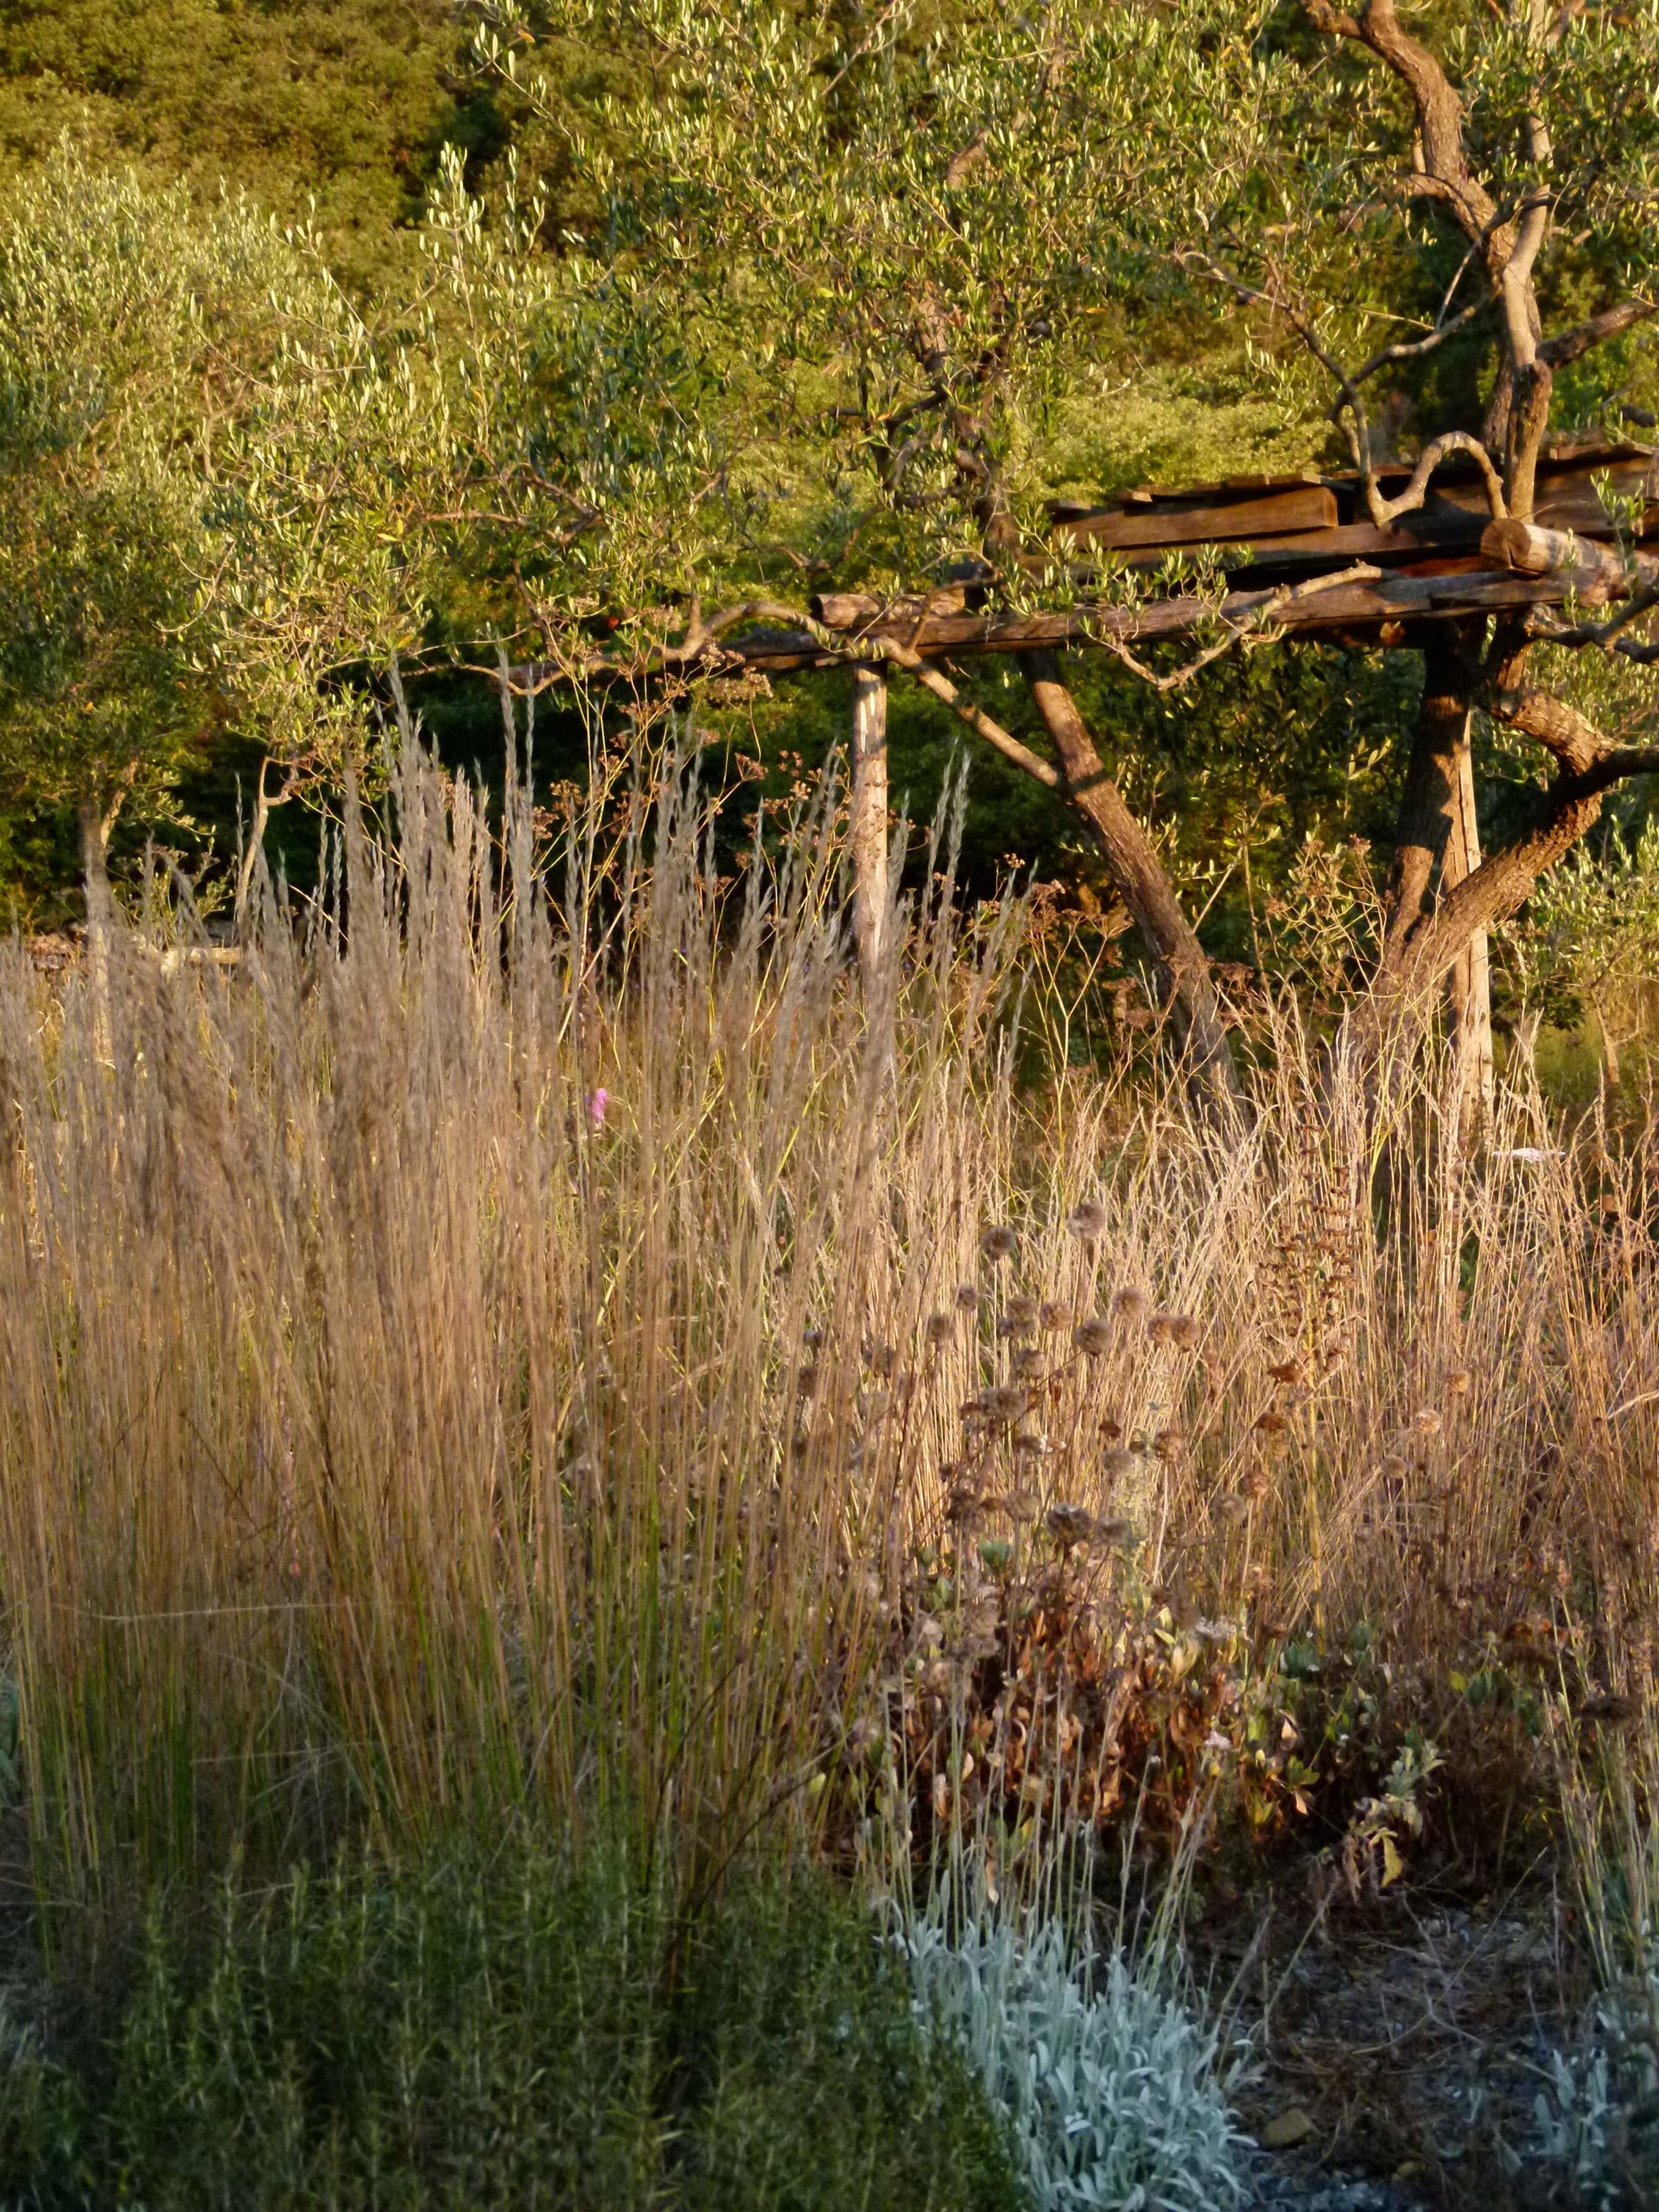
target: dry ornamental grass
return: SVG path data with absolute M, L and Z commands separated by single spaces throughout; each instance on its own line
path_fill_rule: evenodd
M 1383 1114 L 1341 1074 L 1326 1078 L 1287 1015 L 1249 1123 L 1222 1130 L 1191 1110 L 1181 1087 L 1068 1068 L 1037 1089 L 1016 1084 L 1007 989 L 1020 953 L 1015 909 L 963 925 L 943 895 L 909 915 L 880 988 L 861 997 L 846 966 L 837 843 L 817 816 L 732 887 L 706 877 L 697 795 L 673 780 L 571 823 L 546 853 L 521 798 L 493 833 L 471 792 L 411 754 L 396 775 L 396 840 L 346 824 L 339 896 L 297 931 L 272 914 L 238 970 L 165 960 L 129 932 L 98 980 L 0 952 L 1 1598 L 35 1875 L 50 1895 L 89 1894 L 243 1847 L 276 1859 L 352 1829 L 394 1838 L 519 1812 L 675 1845 L 709 1869 L 766 1820 L 886 1822 L 912 1844 L 965 1807 L 1012 1830 L 1067 1805 L 1103 1819 L 1179 1760 L 1190 1782 L 1261 1751 L 1268 1797 L 1295 1802 L 1294 1746 L 1250 1737 L 1299 1639 L 1329 1655 L 1363 1623 L 1397 1688 L 1471 1652 L 1580 1694 L 1644 1701 L 1650 1686 L 1659 1371 L 1653 1130 L 1541 1143 L 1542 1102 L 1518 1086 L 1477 1156 L 1446 1141 L 1433 1071 Z

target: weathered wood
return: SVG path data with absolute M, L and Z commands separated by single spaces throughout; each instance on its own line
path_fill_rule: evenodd
M 1137 925 L 1156 965 L 1160 996 L 1173 1007 L 1203 1081 L 1221 1096 L 1233 1098 L 1237 1088 L 1231 1050 L 1207 957 L 1173 889 L 1154 844 L 1109 775 L 1051 651 L 1026 655 L 1021 663 L 1033 698 L 1064 765 L 1065 796 L 1090 825 L 1102 848 L 1116 888 Z
M 861 967 L 867 984 L 874 983 L 880 969 L 888 906 L 888 785 L 887 746 L 887 687 L 885 668 L 862 664 L 854 669 L 850 742 L 851 764 L 849 847 L 854 873 L 853 931 Z
M 1268 590 L 1229 593 L 1218 605 L 1191 595 L 1135 607 L 1084 604 L 1070 609 L 1027 614 L 922 613 L 915 600 L 890 605 L 861 594 L 822 594 L 812 611 L 825 629 L 870 645 L 890 638 L 924 655 L 985 652 L 1016 652 L 1113 638 L 1136 644 L 1183 637 L 1217 623 L 1243 628 L 1260 621 L 1275 596 Z M 1292 632 L 1368 627 L 1394 622 L 1450 619 L 1560 601 L 1566 592 L 1555 579 L 1484 570 L 1439 575 L 1388 575 L 1371 582 L 1344 584 L 1283 607 L 1273 618 L 1273 627 Z M 770 648 L 765 646 L 749 657 L 766 666 Z
M 1453 1044 L 1454 1116 L 1460 1143 L 1469 1148 L 1490 1123 L 1495 1101 L 1495 1067 L 1491 1008 L 1489 932 L 1478 928 L 1450 971 L 1448 982 L 1448 1006 Z M 1471 738 L 1473 716 L 1466 715 L 1456 751 L 1449 833 L 1440 869 L 1443 896 L 1475 874 L 1482 861 Z
M 1096 546 L 1126 550 L 1246 542 L 1262 536 L 1329 529 L 1339 521 L 1336 494 L 1322 485 L 1299 486 L 1222 504 L 1195 505 L 1176 500 L 1067 512 L 1057 518 L 1057 527 L 1064 534 Z
M 1639 554 L 1626 559 L 1617 549 L 1580 536 L 1526 522 L 1508 520 L 1491 523 L 1483 533 L 1479 550 L 1489 560 L 1526 575 L 1554 577 L 1571 585 L 1580 597 L 1606 599 L 1626 595 L 1659 579 L 1659 559 Z

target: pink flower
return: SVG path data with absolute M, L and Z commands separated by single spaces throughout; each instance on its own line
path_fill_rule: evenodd
M 608 1092 L 601 1087 L 595 1090 L 590 1096 L 588 1102 L 588 1110 L 593 1125 L 597 1128 L 604 1124 L 608 1100 Z

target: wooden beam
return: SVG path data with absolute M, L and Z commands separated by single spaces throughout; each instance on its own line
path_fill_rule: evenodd
M 1109 638 L 1133 645 L 1181 638 L 1220 623 L 1243 629 L 1261 622 L 1275 596 L 1269 591 L 1230 593 L 1219 604 L 1186 596 L 1135 607 L 1084 604 L 1067 610 L 1026 614 L 930 612 L 918 599 L 883 602 L 861 594 L 825 594 L 814 602 L 813 613 L 827 630 L 867 644 L 891 639 L 921 655 L 988 652 L 1022 652 L 1046 646 L 1084 645 Z M 1557 602 L 1566 595 L 1563 583 L 1553 578 L 1484 570 L 1439 575 L 1389 575 L 1371 582 L 1343 584 L 1281 608 L 1270 617 L 1273 627 L 1296 633 L 1463 616 Z M 766 645 L 744 655 L 755 664 L 801 665 L 788 641 L 776 655 Z
M 1340 519 L 1336 495 L 1322 485 L 1313 485 L 1217 504 L 1195 504 L 1179 500 L 1065 512 L 1055 518 L 1059 534 L 1099 547 L 1128 550 L 1211 543 L 1247 543 L 1261 537 L 1332 529 Z
M 1506 520 L 1489 524 L 1480 540 L 1481 553 L 1492 562 L 1529 576 L 1555 578 L 1581 598 L 1603 601 L 1624 596 L 1659 580 L 1659 559 L 1636 554 L 1626 560 L 1617 549 L 1576 535 L 1526 522 Z

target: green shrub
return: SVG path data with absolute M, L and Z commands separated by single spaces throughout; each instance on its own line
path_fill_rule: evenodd
M 956 2052 L 931 2048 L 911 2023 L 906 1977 L 853 1904 L 817 1883 L 745 1882 L 681 1937 L 659 1905 L 613 1879 L 517 1854 L 484 1870 L 463 1862 L 401 1878 L 347 1867 L 321 1881 L 300 1875 L 260 1902 L 226 1889 L 209 1926 L 156 1909 L 117 1987 L 81 2005 L 78 2031 L 8 2029 L 0 2072 L 0 2202 L 41 2212 L 130 2205 L 152 2212 L 368 2208 L 714 2208 L 724 2212 L 1000 2211 L 1020 2202 L 1002 2134 Z

